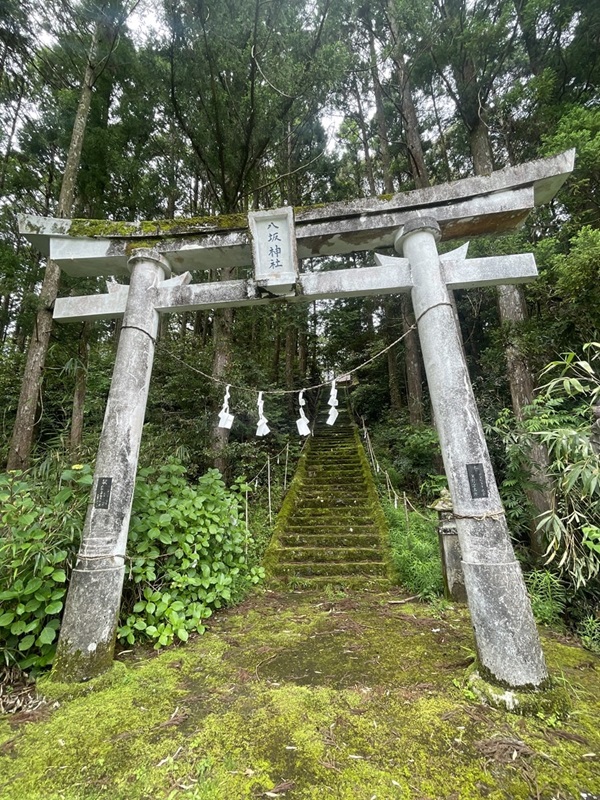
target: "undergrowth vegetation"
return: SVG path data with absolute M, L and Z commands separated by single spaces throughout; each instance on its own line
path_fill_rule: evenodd
M 423 512 L 416 510 L 410 510 L 404 505 L 398 508 L 386 500 L 383 504 L 389 528 L 392 560 L 400 582 L 409 592 L 427 600 L 433 599 L 443 594 L 443 582 L 435 512 Z
M 548 381 L 522 421 L 518 421 L 506 408 L 486 431 L 494 446 L 502 498 L 512 536 L 522 563 L 535 617 L 540 624 L 566 628 L 578 634 L 585 648 L 600 652 L 600 421 L 594 424 L 592 408 L 600 405 L 600 343 L 592 342 L 585 345 L 583 358 L 571 352 L 550 363 L 542 374 Z M 401 416 L 397 419 L 385 419 L 373 428 L 373 446 L 380 464 L 388 474 L 385 485 L 380 480 L 380 490 L 383 497 L 389 496 L 389 484 L 429 502 L 437 496 L 446 481 L 440 473 L 439 449 L 433 430 L 406 426 Z M 397 497 L 398 510 L 384 498 L 390 532 L 394 564 L 402 584 L 410 591 L 424 598 L 434 597 L 443 590 L 435 515 L 420 508 L 410 508 Z M 546 474 L 552 489 L 552 506 L 535 520 L 535 511 L 527 495 L 528 490 L 544 488 L 532 482 L 532 454 L 535 442 L 545 445 L 550 459 Z M 536 526 L 544 545 L 543 556 L 535 561 L 528 549 L 530 537 Z
M 248 565 L 248 550 L 251 538 L 241 515 L 240 493 L 248 488 L 241 482 L 228 491 L 217 470 L 210 470 L 193 485 L 186 482 L 184 466 L 172 462 L 160 468 L 147 468 L 140 471 L 137 483 L 128 543 L 129 567 L 121 614 L 124 624 L 118 628 L 118 638 L 131 645 L 138 641 L 151 640 L 156 648 L 170 645 L 175 638 L 186 642 L 190 632 L 204 633 L 204 623 L 214 609 L 239 600 L 247 588 L 264 576 L 262 567 Z
M 534 403 L 527 410 L 525 418 L 518 423 L 510 412 L 504 411 L 490 432 L 502 439 L 505 454 L 504 477 L 500 489 L 512 532 L 519 545 L 527 536 L 533 514 L 525 492 L 531 485 L 531 450 L 536 439 L 545 445 L 549 458 L 547 476 L 553 489 L 551 507 L 537 519 L 537 529 L 542 533 L 545 551 L 540 563 L 525 575 L 537 620 L 547 624 L 564 624 L 578 633 L 585 647 L 597 651 L 600 647 L 600 455 L 598 451 L 599 431 L 593 429 L 592 407 L 600 405 L 600 378 L 598 371 L 600 344 L 592 341 L 584 347 L 584 358 L 570 352 L 549 364 L 541 375 L 549 380 Z
M 0 600 L 2 611 L 0 615 L 0 646 L 7 664 L 14 663 L 25 669 L 49 666 L 53 659 L 68 580 L 74 555 L 79 543 L 82 522 L 92 481 L 91 468 L 86 465 L 76 465 L 74 469 L 62 471 L 58 485 L 54 481 L 34 480 L 18 471 L 0 475 Z
M 156 648 L 170 644 L 176 639 L 185 641 L 191 631 L 203 632 L 203 623 L 214 609 L 239 600 L 250 586 L 259 581 L 263 573 L 256 561 L 258 550 L 245 524 L 242 502 L 249 487 L 240 481 L 229 490 L 216 470 L 210 470 L 193 485 L 185 479 L 185 468 L 174 460 L 158 468 L 140 469 L 133 504 L 119 639 L 126 644 L 150 640 Z M 35 477 L 15 471 L 0 476 L 1 527 L 0 576 L 2 612 L 0 616 L 0 642 L 6 663 L 36 672 L 52 664 L 68 582 L 79 544 L 92 478 L 89 465 L 76 465 L 59 473 L 59 480 Z

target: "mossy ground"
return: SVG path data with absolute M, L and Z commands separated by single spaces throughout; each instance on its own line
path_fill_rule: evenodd
M 573 694 L 574 710 L 566 721 L 555 717 L 523 718 L 482 706 L 463 689 L 463 677 L 473 657 L 474 643 L 465 609 L 394 603 L 399 594 L 358 592 L 346 595 L 323 591 L 258 594 L 239 607 L 216 615 L 207 634 L 157 656 L 141 651 L 126 655 L 112 675 L 89 685 L 41 687 L 52 697 L 41 716 L 27 723 L 22 716 L 0 721 L 0 800 L 126 800 L 232 800 L 260 797 L 351 800 L 406 798 L 438 800 L 504 799 L 579 800 L 582 792 L 600 795 L 600 659 L 554 634 L 544 635 L 544 647 L 551 669 Z

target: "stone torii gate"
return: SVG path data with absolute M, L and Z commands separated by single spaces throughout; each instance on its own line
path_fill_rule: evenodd
M 58 322 L 122 317 L 123 321 L 82 540 L 68 593 L 54 670 L 63 679 L 86 679 L 105 671 L 112 661 L 125 567 L 125 552 L 140 443 L 160 313 L 281 302 L 411 292 L 432 403 L 456 518 L 467 596 L 481 666 L 490 679 L 513 688 L 542 688 L 548 675 L 520 568 L 516 561 L 461 346 L 460 334 L 448 290 L 529 281 L 538 274 L 532 254 L 466 260 L 466 246 L 439 257 L 437 241 L 511 230 L 520 225 L 535 206 L 548 202 L 573 170 L 574 150 L 560 155 L 479 177 L 397 195 L 390 199 L 372 199 L 302 210 L 280 209 L 237 217 L 144 223 L 124 223 L 20 217 L 20 231 L 68 274 L 81 276 L 130 275 L 129 285 L 111 284 L 107 294 L 57 299 L 53 315 Z M 297 274 L 297 259 L 393 246 L 403 258 L 376 255 L 377 267 Z M 190 271 L 252 265 L 254 257 L 254 279 L 191 284 Z

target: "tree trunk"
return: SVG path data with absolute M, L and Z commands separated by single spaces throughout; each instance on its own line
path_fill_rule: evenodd
M 407 395 L 409 414 L 409 420 L 412 425 L 422 424 L 423 420 L 422 372 L 421 367 L 421 362 L 417 331 L 413 330 L 408 333 L 415 320 L 411 301 L 408 295 L 404 293 L 400 295 L 401 301 L 402 322 L 403 330 L 406 335 L 404 339 L 405 348 Z
M 374 34 L 371 26 L 369 23 L 369 41 L 371 68 L 376 109 L 376 116 L 380 145 L 380 152 L 384 183 L 386 193 L 390 194 L 394 194 L 394 188 L 389 149 L 388 132 L 386 123 L 382 89 L 377 68 L 377 57 Z
M 482 110 L 469 131 L 469 136 L 470 148 L 473 160 L 475 175 L 490 175 L 494 168 L 493 157 L 489 136 L 488 127 L 486 123 L 485 115 Z
M 212 369 L 213 378 L 220 381 L 226 381 L 231 359 L 231 335 L 234 317 L 234 310 L 230 308 L 215 310 L 213 325 L 214 351 Z M 229 438 L 229 429 L 221 428 L 215 423 L 212 428 L 211 445 L 214 467 L 220 471 L 223 476 L 227 473 L 228 463 L 225 451 Z M 222 281 L 231 279 L 234 268 L 222 269 Z
M 308 329 L 307 331 L 308 320 L 303 320 L 303 328 L 298 335 L 298 373 L 300 380 L 304 382 L 307 376 L 308 360 Z
M 11 127 L 7 140 L 5 152 L 0 170 L 0 195 L 3 192 L 5 183 L 7 169 L 10 157 L 14 137 L 19 119 L 22 101 L 23 99 L 25 87 L 25 82 L 22 77 L 19 82 L 19 92 Z
M 275 337 L 274 348 L 273 352 L 271 374 L 273 383 L 277 384 L 279 380 L 281 345 L 281 332 L 277 326 Z
M 402 401 L 399 376 L 398 363 L 398 345 L 387 350 L 387 361 L 388 381 L 390 400 L 390 408 L 392 412 L 398 413 L 402 407 Z M 388 346 L 398 337 L 397 333 L 398 327 L 397 323 L 401 321 L 402 314 L 401 309 L 401 302 L 399 298 L 393 296 L 386 299 L 384 303 L 384 317 L 383 324 L 384 340 Z
M 187 328 L 188 316 L 187 312 L 182 312 L 180 316 L 180 340 L 184 341 L 187 333 Z
M 83 432 L 84 411 L 90 350 L 89 337 L 91 330 L 91 322 L 83 322 L 78 347 L 78 360 L 76 369 L 70 435 L 70 454 L 73 461 L 77 460 L 81 447 Z
M 531 75 L 538 76 L 543 72 L 544 66 L 544 60 L 539 40 L 537 34 L 535 20 L 529 13 L 528 4 L 528 0 L 513 0 L 513 4 L 515 9 L 519 28 L 521 32 L 521 36 L 527 53 Z
M 286 330 L 285 351 L 285 388 L 290 393 L 295 387 L 295 370 L 297 342 L 297 328 L 295 322 L 290 322 Z M 294 412 L 294 394 L 287 394 L 287 400 L 288 410 L 291 416 Z
M 425 163 L 417 116 L 411 89 L 409 76 L 404 57 L 404 53 L 401 47 L 402 37 L 395 15 L 393 4 L 390 0 L 389 14 L 390 23 L 395 43 L 395 47 L 392 56 L 395 65 L 399 91 L 400 95 L 401 113 L 404 128 L 409 161 L 409 166 L 416 188 L 427 188 L 430 184 L 429 177 Z
M 533 377 L 525 356 L 519 346 L 516 328 L 526 320 L 526 303 L 522 287 L 514 285 L 498 286 L 498 305 L 501 323 L 507 330 L 509 340 L 505 352 L 513 411 L 517 420 L 522 422 L 524 415 L 524 407 L 533 403 L 535 386 Z M 535 439 L 529 446 L 529 457 L 531 464 L 531 480 L 535 487 L 526 489 L 526 494 L 536 513 L 536 517 L 550 510 L 553 506 L 553 488 L 548 476 L 550 461 L 547 449 L 543 444 Z M 540 559 L 545 549 L 544 537 L 536 528 L 536 518 L 530 524 L 530 544 L 533 554 Z
M 441 155 L 445 167 L 446 177 L 447 182 L 448 181 L 452 180 L 452 173 L 446 140 L 446 133 L 440 117 L 436 100 L 433 82 L 430 82 L 430 93 L 434 115 L 438 132 L 438 139 L 440 147 Z
M 356 78 L 354 78 L 354 90 L 357 103 L 358 113 L 358 123 L 361 135 L 365 160 L 365 166 L 370 195 L 373 196 L 377 194 L 372 161 L 370 152 L 369 143 L 370 138 L 360 96 L 360 90 Z
M 47 265 L 39 299 L 39 309 L 30 341 L 14 427 L 8 453 L 7 470 L 26 469 L 29 465 L 33 440 L 36 409 L 42 386 L 42 376 L 51 334 L 53 306 L 58 294 L 60 278 L 60 268 L 50 260 Z M 63 218 L 70 215 L 74 201 L 77 175 L 90 106 L 96 67 L 96 58 L 100 34 L 100 24 L 96 23 L 90 47 L 66 163 L 57 210 L 58 216 Z
M 6 332 L 10 318 L 10 313 L 11 295 L 7 291 L 2 300 L 2 305 L 0 313 L 0 342 L 4 342 L 6 338 Z

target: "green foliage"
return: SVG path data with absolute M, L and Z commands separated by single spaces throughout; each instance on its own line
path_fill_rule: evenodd
M 404 507 L 396 509 L 390 502 L 382 501 L 389 528 L 392 560 L 401 584 L 409 591 L 429 600 L 439 596 L 443 593 L 443 581 L 435 512 L 410 511 Z
M 502 458 L 502 478 L 499 489 L 511 534 L 516 541 L 528 541 L 531 523 L 535 515 L 535 511 L 526 494 L 528 488 L 538 488 L 532 480 L 531 445 L 533 438 L 533 430 L 539 430 L 540 421 L 543 411 L 540 404 L 536 404 L 535 409 L 531 409 L 522 421 L 518 423 L 512 411 L 504 408 L 493 426 L 485 426 L 486 434 L 493 434 L 501 439 L 503 447 Z M 535 422 L 531 419 L 535 413 Z
M 240 515 L 240 492 L 246 489 L 242 483 L 236 491 L 228 491 L 217 470 L 210 470 L 193 486 L 184 479 L 185 468 L 173 462 L 158 469 L 148 468 L 141 470 L 136 486 L 129 537 L 129 583 L 125 594 L 118 636 L 121 641 L 133 644 L 138 641 L 151 640 L 156 648 L 171 644 L 175 638 L 186 642 L 191 631 L 201 633 L 205 630 L 204 623 L 213 610 L 238 599 L 248 586 L 259 581 L 263 573 L 261 567 L 249 567 L 247 556 L 250 538 Z
M 559 569 L 568 575 L 576 588 L 583 586 L 600 572 L 600 459 L 591 442 L 590 405 L 600 403 L 600 376 L 597 370 L 597 363 L 600 359 L 600 343 L 590 343 L 584 348 L 589 354 L 589 360 L 579 359 L 573 351 L 548 366 L 544 374 L 561 373 L 547 384 L 545 398 L 571 410 L 570 424 L 551 428 L 539 433 L 551 456 L 551 475 L 557 488 L 554 507 L 540 518 L 539 526 L 549 538 L 548 563 L 556 560 Z
M 562 617 L 566 603 L 566 586 L 559 576 L 548 570 L 533 570 L 525 575 L 525 579 L 532 605 L 534 616 L 539 623 L 550 625 L 561 625 Z
M 1 585 L 0 642 L 6 664 L 13 663 L 35 672 L 51 663 L 55 652 L 61 613 L 74 554 L 78 546 L 82 521 L 92 481 L 91 468 L 86 465 L 76 465 L 71 469 L 63 470 L 57 490 L 53 483 L 34 480 L 18 471 L 0 475 L 1 532 L 0 549 L 0 581 Z
M 584 647 L 596 653 L 600 653 L 600 620 L 597 616 L 589 615 L 582 620 L 577 629 L 578 634 Z
M 373 427 L 373 444 L 382 465 L 390 472 L 393 482 L 404 490 L 423 493 L 428 499 L 439 494 L 437 489 L 440 482 L 438 476 L 441 466 L 441 455 L 436 431 L 429 425 L 413 426 L 401 419 L 387 418 Z
M 151 639 L 157 648 L 186 639 L 191 631 L 203 632 L 203 621 L 217 608 L 240 599 L 244 592 L 264 575 L 261 567 L 250 566 L 254 544 L 240 516 L 240 497 L 247 487 L 240 481 L 234 490 L 228 491 L 217 470 L 211 470 L 192 486 L 184 478 L 185 468 L 173 461 L 159 469 L 141 469 L 136 485 L 130 529 L 128 570 L 125 583 L 119 639 L 130 643 Z M 78 545 L 92 480 L 91 466 L 77 465 L 62 471 L 57 491 L 52 474 L 39 477 L 16 472 L 0 475 L 1 524 L 0 565 L 1 585 L 0 641 L 6 662 L 36 672 L 52 664 L 68 581 Z
M 569 212 L 573 218 L 568 227 L 572 232 L 574 222 L 579 225 L 588 223 L 597 224 L 600 180 L 600 110 L 596 104 L 585 107 L 579 100 L 576 105 L 567 108 L 559 120 L 555 130 L 543 137 L 543 153 L 547 155 L 554 154 L 575 147 L 577 151 L 576 168 L 568 192 L 563 192 L 563 199 Z

